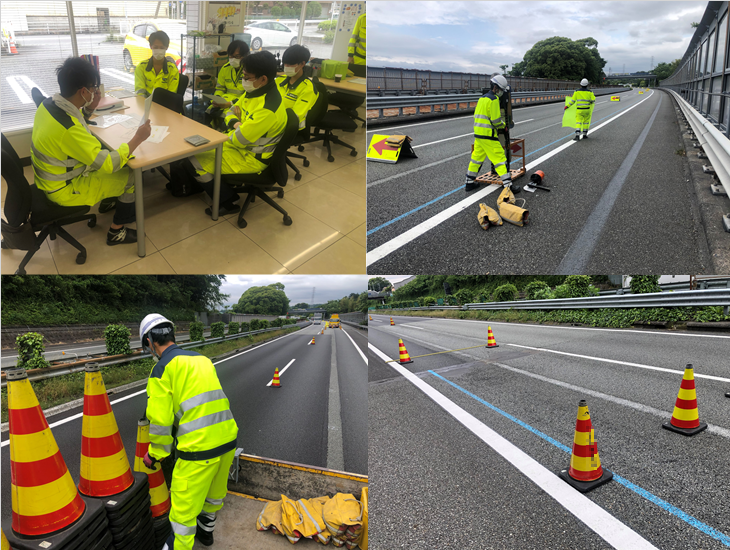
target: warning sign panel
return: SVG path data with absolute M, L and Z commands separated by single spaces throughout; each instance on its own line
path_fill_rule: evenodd
M 418 158 L 410 144 L 410 138 L 403 136 L 406 139 L 400 139 L 398 146 L 388 142 L 391 138 L 391 136 L 376 134 L 372 136 L 370 144 L 367 151 L 367 160 L 388 163 L 396 163 L 401 156 L 414 158 Z

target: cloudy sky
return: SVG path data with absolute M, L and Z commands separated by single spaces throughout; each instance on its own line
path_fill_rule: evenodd
M 700 21 L 708 3 L 683 1 L 657 2 L 626 1 L 622 2 L 509 2 L 489 1 L 463 2 L 441 1 L 416 2 L 372 1 L 367 3 L 368 25 L 368 65 L 376 67 L 416 68 L 462 72 L 489 73 L 499 71 L 499 65 L 516 63 L 538 41 L 555 36 L 567 37 L 574 40 L 593 36 L 598 42 L 598 50 L 607 63 L 604 72 L 632 72 L 650 69 L 652 55 L 655 65 L 682 57 L 694 32 L 691 23 Z
M 367 290 L 367 281 L 369 277 L 365 275 L 310 275 L 266 276 L 244 275 L 226 275 L 226 279 L 221 286 L 221 292 L 231 295 L 224 305 L 231 306 L 238 302 L 241 295 L 251 286 L 265 286 L 279 282 L 285 285 L 284 291 L 289 299 L 292 306 L 301 302 L 310 303 L 312 296 L 312 288 L 315 287 L 315 303 L 325 303 L 330 300 L 339 299 L 348 295 L 353 292 L 359 294 Z

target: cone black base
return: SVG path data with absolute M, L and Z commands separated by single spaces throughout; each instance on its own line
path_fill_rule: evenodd
M 413 363 L 413 360 L 409 360 L 407 361 L 398 361 L 397 363 L 402 365 L 405 364 Z
M 567 469 L 562 470 L 557 474 L 570 485 L 582 493 L 586 493 L 608 482 L 613 478 L 613 473 L 609 470 L 603 467 L 603 475 L 596 480 L 586 482 L 573 479 L 569 474 Z
M 730 392 L 726 392 L 725 395 L 725 397 L 730 398 Z
M 493 348 L 498 347 L 500 346 L 496 344 L 494 345 L 489 346 L 491 345 L 488 345 L 484 347 L 486 348 Z
M 692 436 L 697 434 L 708 428 L 707 423 L 700 421 L 699 427 L 693 428 L 683 428 L 677 427 L 673 425 L 668 421 L 662 424 L 662 428 L 687 436 Z

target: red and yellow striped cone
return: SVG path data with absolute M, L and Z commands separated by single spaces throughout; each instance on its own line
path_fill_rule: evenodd
M 563 470 L 559 473 L 560 477 L 582 493 L 587 492 L 611 480 L 613 476 L 612 472 L 602 468 L 595 437 L 586 400 L 580 400 L 579 405 L 569 470 Z
M 7 379 L 11 481 L 12 519 L 11 528 L 16 534 L 32 536 L 49 534 L 69 526 L 81 517 L 86 506 L 76 488 L 24 369 L 7 370 Z
M 373 320 L 371 315 L 369 315 L 369 320 L 372 321 Z
M 488 337 L 487 348 L 500 347 L 496 343 L 496 341 L 492 331 L 491 326 L 488 326 Z
M 390 324 L 391 326 L 395 326 L 395 324 L 391 316 L 390 319 Z
M 12 550 L 9 545 L 9 543 L 3 531 L 1 530 L 0 529 L 1 542 L 0 546 L 0 550 Z
M 86 366 L 82 427 L 82 437 L 79 491 L 83 494 L 95 497 L 103 497 L 117 494 L 127 489 L 135 482 L 105 387 L 98 364 L 90 364 Z
M 401 364 L 407 364 L 413 362 L 410 357 L 401 338 L 399 340 L 399 357 L 400 355 L 399 362 Z
M 691 436 L 701 432 L 707 428 L 707 423 L 699 421 L 699 417 L 696 393 L 693 369 L 692 364 L 687 364 L 676 401 L 673 413 L 670 421 L 662 424 L 663 428 L 685 435 Z
M 143 459 L 148 450 L 150 442 L 149 433 L 149 428 L 150 422 L 145 418 L 138 421 L 138 427 L 135 452 L 134 471 L 146 473 L 148 477 L 150 498 L 150 510 L 154 519 L 169 512 L 171 505 L 170 497 L 161 467 L 161 463 L 157 462 L 154 469 L 150 469 L 145 466 Z
M 310 345 L 315 345 L 315 337 L 313 337 L 310 343 Z
M 278 366 L 275 370 L 275 375 L 274 373 L 273 381 L 271 387 L 273 387 L 277 388 L 281 387 L 280 383 L 279 372 Z

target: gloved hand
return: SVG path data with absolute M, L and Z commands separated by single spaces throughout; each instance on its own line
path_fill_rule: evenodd
M 154 469 L 155 464 L 159 461 L 157 459 L 150 456 L 148 451 L 144 456 L 143 458 L 143 462 L 145 466 L 149 469 Z

